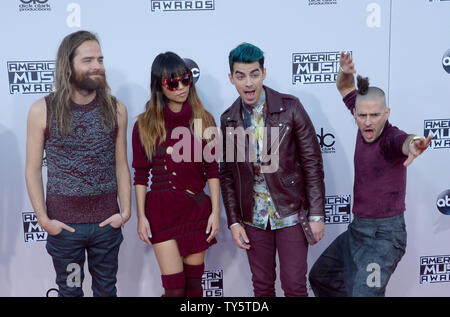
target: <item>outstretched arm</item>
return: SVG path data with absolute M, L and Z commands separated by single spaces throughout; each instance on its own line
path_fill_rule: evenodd
M 355 89 L 354 75 L 356 72 L 355 66 L 351 57 L 350 52 L 345 53 L 341 51 L 340 62 L 340 69 L 337 77 L 336 84 L 338 90 L 343 98 L 349 93 Z
M 411 135 L 407 137 L 403 144 L 402 150 L 404 155 L 408 157 L 406 161 L 402 164 L 406 167 L 410 165 L 416 157 L 417 157 L 425 151 L 428 147 L 433 137 L 434 136 L 430 134 L 426 140 L 424 136 L 415 136 Z

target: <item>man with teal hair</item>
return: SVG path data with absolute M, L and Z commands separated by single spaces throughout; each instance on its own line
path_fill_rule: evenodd
M 223 151 L 224 160 L 220 163 L 221 189 L 229 227 L 234 241 L 238 247 L 247 251 L 253 281 L 254 295 L 258 297 L 275 297 L 276 257 L 277 250 L 279 255 L 281 284 L 285 296 L 307 296 L 306 281 L 308 243 L 313 244 L 321 240 L 324 234 L 324 209 L 325 193 L 323 164 L 320 149 L 312 122 L 298 98 L 291 95 L 283 94 L 263 85 L 266 75 L 263 51 L 250 43 L 242 43 L 230 52 L 229 57 L 230 71 L 229 78 L 239 94 L 239 98 L 221 115 L 221 127 L 224 138 Z M 234 142 L 243 132 L 244 142 Z M 244 153 L 244 159 L 238 157 L 239 153 Z M 277 168 L 268 169 L 269 165 Z

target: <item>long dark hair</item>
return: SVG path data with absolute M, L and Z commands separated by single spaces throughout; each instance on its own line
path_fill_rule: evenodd
M 168 100 L 165 96 L 162 90 L 162 80 L 165 79 L 180 77 L 190 71 L 183 59 L 173 52 L 166 52 L 158 55 L 152 63 L 151 72 L 151 84 L 150 82 L 151 96 L 145 106 L 145 111 L 138 116 L 138 124 L 141 143 L 145 149 L 148 159 L 151 160 L 154 151 L 157 145 L 157 141 L 162 142 L 166 139 L 166 131 L 164 121 L 164 108 L 168 105 Z M 193 114 L 190 126 L 191 131 L 195 133 L 193 125 L 194 119 L 202 119 L 202 134 L 206 128 L 210 127 L 215 125 L 213 117 L 204 107 L 196 91 L 193 81 L 189 88 L 189 92 L 187 100 L 192 108 Z M 201 139 L 203 135 L 196 135 Z

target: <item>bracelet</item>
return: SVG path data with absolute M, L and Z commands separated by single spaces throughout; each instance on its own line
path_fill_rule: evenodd
M 324 217 L 322 216 L 308 216 L 308 221 L 311 222 L 324 222 Z
M 410 143 L 410 145 L 414 143 L 414 142 L 422 139 L 422 137 L 420 136 L 414 136 L 410 141 L 409 145 Z

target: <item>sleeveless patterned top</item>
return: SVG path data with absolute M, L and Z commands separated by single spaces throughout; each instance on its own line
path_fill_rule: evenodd
M 50 104 L 49 95 L 45 98 L 47 106 L 47 126 L 45 136 L 45 147 L 47 166 L 47 193 L 46 197 L 47 213 L 50 219 L 54 219 L 67 223 L 93 223 L 100 222 L 119 211 L 117 200 L 117 185 L 115 169 L 115 142 L 117 134 L 117 127 L 111 130 L 104 124 L 99 105 L 96 98 L 87 105 L 79 105 L 72 102 L 72 118 L 70 135 L 66 137 L 61 136 L 56 126 L 56 119 L 49 125 Z

